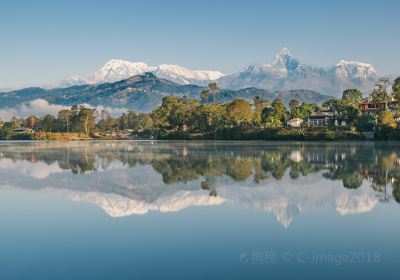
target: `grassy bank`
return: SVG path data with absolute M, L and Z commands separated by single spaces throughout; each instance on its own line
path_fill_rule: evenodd
M 345 131 L 333 131 L 322 129 L 315 130 L 303 129 L 268 128 L 257 129 L 253 128 L 248 128 L 236 127 L 234 128 L 226 128 L 217 130 L 213 132 L 201 133 L 173 132 L 169 132 L 158 135 L 157 139 L 172 140 L 250 140 L 277 140 L 281 141 L 286 140 L 313 141 L 317 140 L 324 141 L 353 140 L 364 140 L 365 138 L 363 134 L 359 132 Z
M 5 137 L 0 138 L 0 140 L 58 140 L 62 141 L 83 140 L 88 140 L 93 139 L 90 137 L 83 133 L 59 133 L 53 132 L 55 133 L 49 132 L 36 132 L 34 133 L 16 133 L 10 134 Z
M 299 141 L 329 141 L 368 140 L 362 132 L 343 130 L 330 130 L 326 128 L 311 129 L 305 128 L 301 129 L 271 128 L 261 128 L 236 127 L 219 129 L 211 132 L 196 133 L 177 131 L 154 131 L 151 133 L 135 134 L 135 136 L 130 136 L 122 138 L 118 136 L 107 136 L 97 133 L 92 133 L 88 135 L 84 133 L 77 133 L 73 132 L 67 133 L 48 132 L 22 133 L 13 134 L 6 137 L 0 137 L 0 140 L 55 140 L 62 141 L 85 140 L 123 140 L 146 139 L 150 139 L 150 135 L 154 135 L 156 139 L 163 140 L 258 140 L 281 141 L 288 141 L 292 140 Z M 400 140 L 400 129 L 382 129 L 371 134 L 375 137 L 371 140 Z

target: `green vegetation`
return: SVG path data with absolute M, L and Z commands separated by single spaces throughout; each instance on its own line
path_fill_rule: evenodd
M 341 99 L 332 99 L 325 102 L 320 106 L 316 104 L 301 103 L 295 99 L 290 100 L 288 109 L 281 99 L 269 100 L 255 97 L 252 103 L 243 99 L 236 99 L 226 103 L 217 103 L 219 88 L 215 82 L 209 84 L 208 89 L 201 93 L 201 101 L 183 96 L 167 96 L 163 98 L 162 104 L 149 113 L 141 113 L 129 111 L 118 117 L 114 117 L 104 110 L 100 112 L 83 106 L 72 106 L 70 110 L 61 110 L 57 116 L 47 115 L 43 117 L 31 116 L 25 119 L 13 117 L 10 121 L 0 121 L 0 139 L 39 139 L 56 138 L 57 133 L 63 133 L 60 139 L 65 139 L 69 133 L 76 133 L 69 138 L 130 138 L 134 137 L 145 138 L 153 137 L 161 139 L 227 139 L 306 140 L 322 140 L 363 139 L 363 131 L 373 131 L 376 139 L 399 139 L 400 131 L 397 127 L 400 109 L 400 76 L 392 84 L 392 91 L 388 92 L 390 81 L 386 78 L 380 78 L 368 99 L 363 99 L 361 91 L 354 89 L 349 89 L 344 91 Z M 377 109 L 363 111 L 360 106 L 360 102 L 364 102 L 368 100 L 382 106 Z M 326 120 L 317 124 L 307 123 L 309 116 L 326 116 Z M 293 119 L 299 120 L 299 124 L 295 127 L 289 127 L 287 122 Z M 42 136 L 48 134 L 54 136 Z

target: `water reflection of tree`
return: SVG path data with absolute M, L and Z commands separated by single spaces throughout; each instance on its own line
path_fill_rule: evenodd
M 286 174 L 293 179 L 319 172 L 327 179 L 341 181 L 344 187 L 348 189 L 357 189 L 365 182 L 369 182 L 371 187 L 383 202 L 393 199 L 400 202 L 400 180 L 399 149 L 395 146 L 390 146 L 379 144 L 354 144 L 350 143 L 340 144 L 316 144 L 308 145 L 300 144 L 263 146 L 252 147 L 248 145 L 239 147 L 197 145 L 185 147 L 169 145 L 156 146 L 135 144 L 118 145 L 104 148 L 101 144 L 73 148 L 34 146 L 30 148 L 13 148 L 1 147 L 0 154 L 1 158 L 10 158 L 14 161 L 44 162 L 48 165 L 58 163 L 59 167 L 77 174 L 109 168 L 115 160 L 130 168 L 140 165 L 150 166 L 161 175 L 165 184 L 185 183 L 200 180 L 201 188 L 208 191 L 210 195 L 215 196 L 218 192 L 218 180 L 224 176 L 238 182 L 246 181 L 251 178 L 255 184 L 261 184 L 268 179 L 281 180 Z M 391 196 L 388 188 L 392 188 Z

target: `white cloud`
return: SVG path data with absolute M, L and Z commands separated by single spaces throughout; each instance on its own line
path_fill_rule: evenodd
M 15 107 L 9 108 L 0 109 L 0 119 L 5 120 L 10 120 L 14 116 L 19 117 L 23 117 L 25 118 L 31 115 L 39 116 L 43 116 L 48 114 L 56 116 L 59 111 L 66 109 L 70 109 L 72 106 L 65 106 L 61 105 L 51 104 L 47 101 L 43 99 L 35 99 L 35 100 L 24 103 Z M 119 116 L 128 110 L 125 108 L 115 108 L 100 106 L 95 107 L 88 104 L 79 104 L 81 105 L 98 110 L 98 111 L 105 110 L 109 112 L 113 116 Z

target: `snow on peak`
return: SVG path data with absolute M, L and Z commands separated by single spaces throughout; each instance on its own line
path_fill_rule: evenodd
M 274 78 L 281 79 L 285 78 L 288 74 L 289 70 L 290 71 L 296 70 L 300 65 L 299 61 L 293 57 L 289 49 L 285 47 L 285 48 L 281 49 L 279 53 L 273 58 L 271 64 L 259 65 L 251 65 L 245 70 L 242 72 L 250 72 L 253 74 L 259 75 L 266 74 Z
M 88 78 L 88 82 L 92 84 L 108 82 L 114 82 L 132 77 L 132 76 L 140 74 L 146 72 L 153 71 L 151 70 L 155 69 L 142 62 L 131 62 L 122 60 L 112 59 L 105 63 L 103 67 L 96 71 L 93 75 Z
M 162 64 L 158 66 L 150 66 L 143 62 L 133 62 L 115 59 L 109 59 L 101 68 L 91 75 L 86 77 L 74 76 L 61 82 L 60 85 L 65 86 L 63 85 L 69 86 L 79 84 L 96 84 L 110 82 L 115 82 L 126 79 L 136 75 L 142 74 L 146 72 L 153 72 L 157 77 L 168 79 L 177 83 L 186 84 L 198 81 L 202 81 L 215 80 L 225 75 L 218 71 L 191 70 L 178 65 Z
M 194 70 L 191 70 L 178 65 L 162 64 L 157 67 L 155 71 L 154 71 L 156 75 L 167 79 L 170 78 L 179 78 L 183 81 L 187 81 L 183 83 L 188 83 L 192 80 L 204 81 L 211 80 L 215 80 L 225 75 L 219 71 Z
M 371 77 L 376 77 L 377 73 L 373 66 L 373 65 L 365 63 L 353 61 L 349 61 L 341 60 L 336 64 L 335 68 L 335 72 L 337 76 L 344 78 L 349 78 L 354 79 L 358 78 L 367 79 Z
M 277 55 L 278 58 L 278 56 L 283 57 L 288 56 L 292 56 L 292 55 L 289 49 L 285 47 L 284 48 L 283 47 Z

